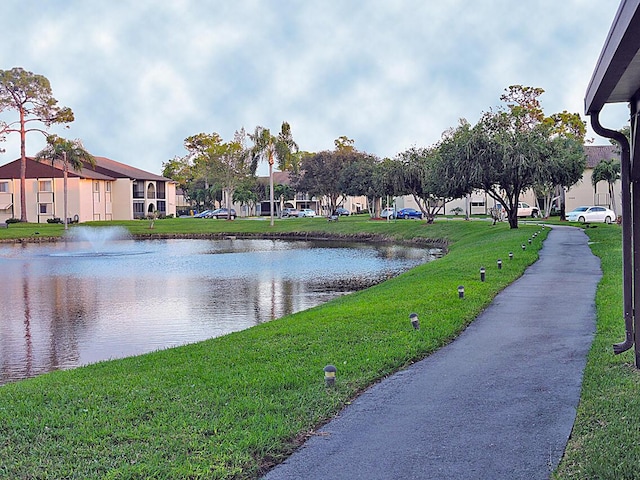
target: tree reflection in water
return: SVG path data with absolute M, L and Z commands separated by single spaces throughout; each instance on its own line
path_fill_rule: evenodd
M 135 355 L 219 336 L 318 305 L 336 297 L 375 283 L 439 256 L 440 250 L 368 244 L 340 244 L 318 241 L 246 240 L 158 240 L 141 242 L 122 240 L 112 247 L 116 253 L 105 256 L 76 255 L 81 246 L 70 244 L 7 246 L 0 248 L 0 263 L 3 273 L 0 282 L 5 297 L 0 325 L 0 384 L 59 369 L 66 369 L 103 360 Z

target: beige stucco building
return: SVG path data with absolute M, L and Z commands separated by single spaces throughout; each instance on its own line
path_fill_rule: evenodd
M 176 194 L 175 183 L 170 179 L 141 170 L 103 157 L 95 157 L 96 162 L 95 166 L 85 165 L 81 171 L 70 170 L 68 174 L 68 186 L 67 191 L 69 219 L 80 222 L 106 220 L 129 220 L 143 217 L 153 213 L 160 215 L 176 215 Z M 59 163 L 39 162 L 31 158 L 27 158 L 26 190 L 27 218 L 29 222 L 44 223 L 53 218 L 62 218 L 64 210 L 63 168 Z M 20 158 L 0 167 L 0 223 L 10 218 L 20 218 Z

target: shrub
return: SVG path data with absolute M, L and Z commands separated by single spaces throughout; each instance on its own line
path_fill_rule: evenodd
M 9 224 L 14 223 L 19 223 L 20 221 L 20 219 L 13 217 L 6 220 L 5 223 Z

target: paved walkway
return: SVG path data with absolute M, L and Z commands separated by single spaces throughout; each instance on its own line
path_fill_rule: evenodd
M 540 258 L 521 278 L 498 295 L 492 304 L 454 342 L 422 361 L 386 379 L 365 392 L 285 462 L 266 474 L 265 480 L 298 479 L 310 480 L 345 479 L 388 480 L 423 479 L 546 479 L 558 464 L 571 431 L 580 394 L 582 374 L 595 329 L 595 290 L 601 275 L 598 258 L 591 254 L 584 231 L 570 227 L 553 227 L 540 252 Z

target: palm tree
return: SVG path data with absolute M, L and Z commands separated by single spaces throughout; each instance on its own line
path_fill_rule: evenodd
M 68 176 L 69 166 L 76 171 L 81 171 L 82 167 L 85 162 L 95 167 L 95 158 L 85 150 L 80 140 L 69 140 L 53 135 L 47 136 L 47 146 L 36 155 L 35 159 L 38 161 L 47 160 L 51 161 L 52 165 L 56 162 L 61 162 L 63 167 L 63 180 L 64 230 L 68 229 Z
M 254 145 L 251 151 L 252 163 L 252 171 L 256 170 L 257 164 L 260 159 L 266 159 L 268 163 L 269 167 L 270 203 L 270 225 L 274 226 L 274 196 L 273 173 L 273 166 L 277 157 L 279 170 L 288 170 L 297 168 L 297 157 L 295 154 L 299 149 L 292 136 L 290 127 L 287 122 L 283 122 L 280 134 L 276 137 L 271 134 L 270 130 L 260 126 L 256 127 L 254 134 L 249 136 Z
M 620 161 L 615 159 L 611 159 L 607 160 L 603 160 L 594 168 L 591 179 L 594 191 L 598 182 L 605 181 L 608 183 L 608 191 L 610 199 L 610 207 L 615 213 L 614 186 L 615 182 L 620 179 Z

